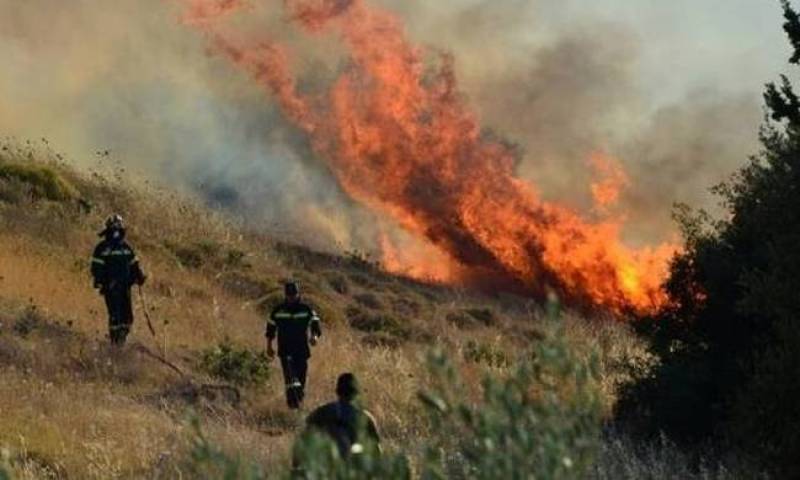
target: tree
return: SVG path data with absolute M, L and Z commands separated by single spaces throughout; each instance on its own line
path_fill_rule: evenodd
M 627 392 L 619 410 L 633 411 L 652 430 L 661 429 L 684 441 L 701 440 L 720 433 L 747 451 L 755 453 L 777 471 L 794 477 L 800 474 L 793 457 L 800 449 L 800 415 L 796 406 L 800 399 L 800 336 L 797 332 L 800 316 L 800 101 L 788 76 L 781 76 L 780 82 L 767 84 L 764 99 L 769 116 L 759 132 L 763 150 L 726 182 L 714 188 L 728 214 L 726 219 L 714 221 L 702 211 L 696 213 L 684 206 L 676 211 L 686 239 L 685 251 L 674 259 L 667 289 L 671 302 L 657 315 L 640 323 L 661 361 L 657 368 Z M 783 1 L 785 29 L 794 50 L 789 63 L 800 64 L 800 17 L 787 0 Z

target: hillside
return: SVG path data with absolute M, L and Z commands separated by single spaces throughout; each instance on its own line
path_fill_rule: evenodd
M 247 228 L 193 200 L 130 178 L 120 170 L 104 173 L 76 171 L 43 142 L 20 144 L 8 141 L 0 153 L 0 449 L 15 478 L 178 478 L 185 473 L 193 436 L 190 419 L 196 417 L 208 438 L 224 452 L 251 459 L 272 473 L 285 469 L 301 417 L 286 411 L 279 368 L 273 362 L 265 384 L 234 385 L 228 379 L 212 377 L 201 359 L 225 346 L 255 354 L 263 349 L 264 310 L 279 298 L 282 279 L 299 279 L 306 297 L 322 314 L 325 334 L 312 359 L 307 406 L 330 400 L 336 375 L 344 371 L 354 371 L 363 383 L 365 405 L 375 414 L 389 451 L 411 447 L 412 462 L 423 453 L 412 449 L 431 433 L 416 396 L 431 380 L 423 359 L 433 348 L 441 348 L 449 356 L 477 403 L 482 376 L 504 377 L 516 357 L 550 334 L 553 326 L 544 321 L 541 308 L 522 298 L 501 295 L 492 298 L 453 287 L 426 284 L 386 274 L 360 256 L 324 254 Z M 105 310 L 101 299 L 91 288 L 87 262 L 104 217 L 119 211 L 129 224 L 129 236 L 150 278 L 144 289 L 156 336 L 149 334 L 137 292 L 135 308 L 137 319 L 127 346 L 118 351 L 107 346 Z M 590 321 L 568 314 L 563 319 L 570 347 L 581 358 L 597 355 L 600 374 L 591 386 L 599 395 L 602 413 L 608 416 L 627 365 L 644 354 L 623 323 L 599 319 Z

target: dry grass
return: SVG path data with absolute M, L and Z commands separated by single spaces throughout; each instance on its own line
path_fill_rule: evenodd
M 377 418 L 389 448 L 412 448 L 426 432 L 415 394 L 427 384 L 424 356 L 434 345 L 448 350 L 469 386 L 477 386 L 487 369 L 503 375 L 503 365 L 488 365 L 469 356 L 469 342 L 502 350 L 512 359 L 542 336 L 541 320 L 526 302 L 513 298 L 497 300 L 449 288 L 423 285 L 385 274 L 359 258 L 318 253 L 245 230 L 235 222 L 182 197 L 133 180 L 104 175 L 83 175 L 63 166 L 49 149 L 11 147 L 15 162 L 28 160 L 70 186 L 71 195 L 60 199 L 28 195 L 0 196 L 0 448 L 10 448 L 16 475 L 27 478 L 177 478 L 183 470 L 181 460 L 188 443 L 187 418 L 193 412 L 199 416 L 206 432 L 224 450 L 253 458 L 271 472 L 286 466 L 289 447 L 302 417 L 286 411 L 280 375 L 275 371 L 265 386 L 243 388 L 241 405 L 190 395 L 193 383 L 212 382 L 198 368 L 199 352 L 227 338 L 236 345 L 256 350 L 263 348 L 264 311 L 278 298 L 281 279 L 299 278 L 307 297 L 320 311 L 327 331 L 312 356 L 307 403 L 310 407 L 331 399 L 336 376 L 343 371 L 355 371 L 364 386 L 364 401 Z M 130 226 L 130 237 L 150 278 L 145 290 L 158 335 L 154 340 L 147 332 L 138 300 L 131 345 L 116 353 L 107 349 L 103 300 L 91 289 L 87 262 L 105 215 L 121 211 Z M 621 324 L 589 325 L 580 319 L 569 319 L 570 337 L 581 351 L 599 349 L 606 379 L 602 386 L 610 409 L 622 362 L 642 351 Z M 140 352 L 136 344 L 161 353 L 189 374 L 184 378 Z M 23 335 L 14 326 L 31 311 L 35 305 L 34 329 Z M 367 317 L 369 333 L 350 328 L 356 310 Z M 20 187 L 7 178 L 0 176 L 0 190 Z

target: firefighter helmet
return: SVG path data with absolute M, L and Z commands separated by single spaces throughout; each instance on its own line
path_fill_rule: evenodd
M 284 292 L 287 297 L 294 297 L 299 295 L 300 291 L 298 283 L 294 281 L 289 281 L 284 284 Z
M 108 230 L 116 229 L 120 229 L 124 228 L 124 225 L 122 216 L 118 214 L 114 214 L 107 218 L 105 224 L 105 228 Z

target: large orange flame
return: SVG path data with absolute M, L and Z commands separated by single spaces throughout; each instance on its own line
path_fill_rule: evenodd
M 500 139 L 482 134 L 479 122 L 460 94 L 451 59 L 445 54 L 433 73 L 423 65 L 423 51 L 410 43 L 397 16 L 367 4 L 362 0 L 284 0 L 285 7 L 292 21 L 310 34 L 329 32 L 338 34 L 350 57 L 346 68 L 329 90 L 315 97 L 298 93 L 286 50 L 274 42 L 238 42 L 208 22 L 198 24 L 222 53 L 248 72 L 276 98 L 288 118 L 308 135 L 317 153 L 327 161 L 343 188 L 355 199 L 395 219 L 404 229 L 425 238 L 460 267 L 461 280 L 504 286 L 540 296 L 553 289 L 573 304 L 622 311 L 648 312 L 667 300 L 661 286 L 676 247 L 664 244 L 656 248 L 632 249 L 620 242 L 621 220 L 589 221 L 564 205 L 543 200 L 533 186 L 515 176 L 516 152 Z M 600 157 L 592 161 L 605 179 L 593 188 L 600 209 L 613 203 L 626 180 L 622 171 Z M 398 271 L 433 273 L 454 270 L 417 264 L 385 247 L 389 266 Z M 205 21 L 209 12 L 223 12 L 236 1 L 187 0 Z

